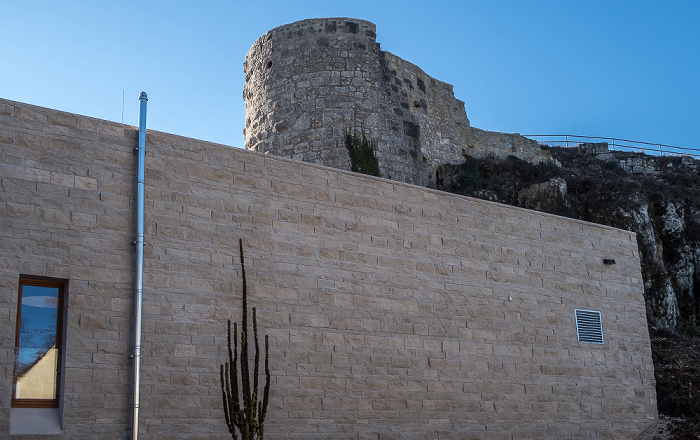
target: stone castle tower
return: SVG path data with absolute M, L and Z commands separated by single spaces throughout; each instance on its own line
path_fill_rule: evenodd
M 364 134 L 374 142 L 382 175 L 391 179 L 431 187 L 435 181 L 435 168 L 441 164 L 461 162 L 465 153 L 477 157 L 492 154 L 499 156 L 513 155 L 535 163 L 550 159 L 548 152 L 542 151 L 536 142 L 515 134 L 489 132 L 471 127 L 463 102 L 455 98 L 452 86 L 429 76 L 418 67 L 380 48 L 376 40 L 376 26 L 368 21 L 346 18 L 307 19 L 279 27 L 266 33 L 255 42 L 246 56 L 244 96 L 246 113 L 245 148 L 253 150 L 343 169 L 350 169 L 350 159 L 343 142 L 346 133 Z

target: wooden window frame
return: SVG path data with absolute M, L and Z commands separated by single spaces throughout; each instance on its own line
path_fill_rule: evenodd
M 64 308 L 66 285 L 66 280 L 54 279 L 41 277 L 20 276 L 17 296 L 18 300 L 16 320 L 15 336 L 15 340 L 14 344 L 15 350 L 19 350 L 20 326 L 22 303 L 22 292 L 23 286 L 32 286 L 58 288 L 56 335 L 57 362 L 56 363 L 56 395 L 54 399 L 19 399 L 15 398 L 14 390 L 15 380 L 14 376 L 16 364 L 13 368 L 13 380 L 11 406 L 13 408 L 58 408 L 60 400 L 62 376 L 62 371 L 64 320 Z

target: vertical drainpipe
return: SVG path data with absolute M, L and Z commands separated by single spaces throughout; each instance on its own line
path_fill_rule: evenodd
M 144 198 L 145 192 L 144 187 L 145 165 L 146 120 L 147 96 L 146 92 L 141 92 L 139 96 L 140 107 L 138 141 L 137 207 L 136 276 L 135 324 L 134 337 L 133 370 L 134 374 L 133 393 L 132 440 L 137 440 L 138 436 L 139 408 L 140 400 L 140 379 L 141 335 L 143 280 L 144 220 Z

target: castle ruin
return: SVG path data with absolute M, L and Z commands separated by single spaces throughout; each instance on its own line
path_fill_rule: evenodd
M 255 42 L 246 56 L 244 97 L 246 114 L 245 143 L 246 149 L 343 169 L 350 169 L 350 160 L 344 144 L 344 135 L 349 132 L 365 134 L 375 145 L 375 151 L 383 177 L 424 186 L 434 186 L 436 167 L 444 163 L 456 163 L 464 160 L 464 154 L 481 157 L 491 154 L 502 157 L 510 155 L 535 163 L 551 159 L 549 153 L 541 150 L 536 142 L 520 135 L 485 131 L 471 126 L 463 102 L 455 98 L 452 86 L 428 75 L 417 66 L 381 49 L 376 39 L 376 26 L 368 21 L 346 18 L 326 18 L 305 20 L 278 27 L 266 33 Z

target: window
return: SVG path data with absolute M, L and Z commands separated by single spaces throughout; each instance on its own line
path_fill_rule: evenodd
M 61 281 L 20 278 L 15 344 L 12 407 L 21 408 L 45 408 L 58 407 L 61 370 L 63 310 L 65 284 Z
M 603 337 L 601 314 L 599 311 L 594 311 L 575 309 L 575 313 L 578 339 L 579 342 L 589 343 L 604 344 Z

